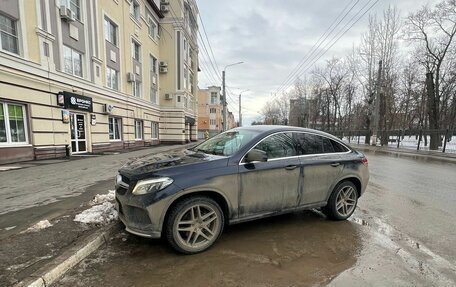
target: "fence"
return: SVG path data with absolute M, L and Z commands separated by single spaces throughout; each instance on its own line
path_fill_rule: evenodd
M 456 130 L 387 130 L 385 131 L 379 131 L 378 136 L 377 145 L 408 149 L 423 150 L 429 151 L 430 141 L 431 135 L 436 136 L 440 139 L 438 149 L 439 152 L 456 153 Z M 371 144 L 366 142 L 366 138 L 370 139 L 372 132 L 369 130 L 339 130 L 337 131 L 327 131 L 327 132 L 336 136 L 349 143 L 362 144 Z

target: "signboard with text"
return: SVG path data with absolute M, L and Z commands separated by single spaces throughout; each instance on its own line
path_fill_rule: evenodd
M 80 110 L 90 112 L 94 111 L 93 110 L 93 105 L 92 98 L 84 96 L 69 92 L 60 92 L 57 97 L 58 97 L 58 104 L 62 106 L 62 96 L 63 98 L 63 105 L 65 109 Z

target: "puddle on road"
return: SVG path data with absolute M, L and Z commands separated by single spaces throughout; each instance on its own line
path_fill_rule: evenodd
M 456 278 L 456 266 L 447 260 L 420 243 L 388 224 L 382 219 L 374 217 L 363 218 L 363 210 L 357 209 L 354 215 L 348 220 L 369 229 L 367 233 L 368 237 L 364 238 L 363 250 L 355 267 L 347 273 L 351 275 L 341 274 L 342 282 L 350 282 L 350 276 L 361 271 L 363 280 L 379 277 L 378 280 L 384 280 L 379 273 L 390 274 L 388 280 L 392 280 L 390 276 L 398 276 L 392 281 L 396 284 L 402 280 L 411 286 L 415 284 L 424 285 L 432 284 L 436 286 L 455 286 Z M 369 267 L 371 270 L 367 270 L 366 266 L 375 265 L 377 275 L 368 275 L 373 268 Z M 384 250 L 380 257 L 375 257 L 374 254 L 379 254 L 382 249 Z M 392 269 L 387 265 L 393 265 Z M 399 274 L 403 273 L 403 279 Z M 387 285 L 388 281 L 384 281 Z
M 340 273 L 354 265 L 361 246 L 361 241 L 357 226 L 347 221 L 336 222 L 326 220 L 316 212 L 301 212 L 228 227 L 218 243 L 211 249 L 201 254 L 186 256 L 174 253 L 163 241 L 144 239 L 123 233 L 113 239 L 109 248 L 99 252 L 87 260 L 95 260 L 88 265 L 86 260 L 60 282 L 60 286 L 166 286 L 181 286 L 184 281 L 186 286 L 305 286 L 325 284 Z M 78 274 L 85 274 L 83 278 Z

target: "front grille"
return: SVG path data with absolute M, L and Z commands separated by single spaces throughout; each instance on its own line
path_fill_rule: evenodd
M 151 224 L 151 222 L 148 213 L 144 210 L 140 208 L 135 207 L 133 206 L 126 205 L 122 206 L 122 212 L 128 221 L 134 224 Z
M 121 175 L 122 179 L 122 183 L 123 182 L 128 185 L 130 184 L 130 179 L 127 177 L 123 175 Z

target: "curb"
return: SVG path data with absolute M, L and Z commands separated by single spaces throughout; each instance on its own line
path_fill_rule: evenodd
M 63 275 L 68 271 L 103 245 L 107 245 L 110 235 L 117 231 L 121 231 L 121 224 L 117 222 L 105 228 L 101 232 L 97 232 L 89 236 L 79 243 L 69 249 L 49 263 L 44 266 L 22 281 L 16 284 L 15 287 L 48 287 L 54 283 Z
M 379 148 L 373 148 L 357 145 L 350 145 L 357 150 L 375 153 L 383 154 L 394 155 L 397 157 L 405 157 L 412 158 L 420 160 L 429 160 L 456 164 L 456 158 L 446 157 L 445 156 L 422 154 L 414 153 L 406 151 L 401 151 L 387 150 Z

